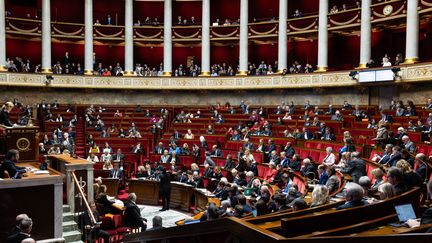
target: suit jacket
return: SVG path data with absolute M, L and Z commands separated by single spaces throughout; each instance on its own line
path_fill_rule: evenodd
M 225 162 L 224 169 L 230 170 L 228 169 L 231 169 L 235 167 L 235 166 L 234 162 L 232 161 L 234 160 L 228 160 Z
M 210 155 L 213 157 L 222 157 L 222 151 L 219 149 L 215 149 L 217 150 L 212 151 Z
M 9 173 L 10 178 L 17 179 L 21 178 L 21 174 L 26 172 L 25 169 L 25 167 L 16 166 L 14 162 L 10 160 L 5 160 L 0 166 L 0 178 L 3 178 L 3 172 L 6 171 Z
M 274 150 L 276 150 L 276 145 L 274 144 L 272 144 L 266 147 L 266 153 L 270 153 L 269 154 Z
M 396 154 L 390 155 L 389 161 L 388 159 L 387 163 L 391 166 L 396 166 L 396 164 L 402 157 L 401 153 L 399 152 L 394 153 Z
M 291 146 L 287 148 L 285 147 L 286 156 L 288 157 L 292 157 L 295 153 L 295 149 Z
M 122 154 L 119 155 L 115 154 L 112 156 L 112 160 L 115 161 L 120 160 L 118 161 L 123 161 L 124 159 L 124 155 Z
M 309 131 L 308 131 L 304 133 L 302 133 L 302 137 L 300 138 L 308 140 L 312 140 L 314 137 L 313 133 Z
M 112 169 L 110 172 L 110 178 L 118 179 L 122 179 L 123 175 L 123 171 L 119 169 Z M 117 170 L 117 174 L 116 172 Z
M 9 118 L 9 114 L 8 112 L 4 110 L 0 110 L 0 124 L 2 124 L 9 127 L 11 127 L 14 125 L 10 122 Z
M 426 210 L 423 214 L 421 218 L 421 224 L 428 224 L 432 223 L 432 208 L 430 208 Z M 431 232 L 431 229 L 429 229 L 428 232 Z
M 339 181 L 336 175 L 332 175 L 328 180 L 327 179 L 326 186 L 329 190 L 329 194 L 330 194 L 336 191 L 339 187 Z
M 156 146 L 154 149 L 154 153 L 157 154 L 163 154 L 163 153 L 165 149 L 162 145 L 162 147 Z
M 295 160 L 290 160 L 288 164 L 288 167 L 292 169 L 292 170 L 298 172 L 296 171 L 300 171 L 301 165 L 301 161 Z
M 161 174 L 160 177 L 160 190 L 161 194 L 164 193 L 169 194 L 171 190 L 171 175 L 167 173 L 168 174 Z
M 125 222 L 125 226 L 133 228 L 140 227 L 142 226 L 143 222 L 143 217 L 142 219 L 140 210 L 136 204 L 132 202 L 129 201 L 125 203 L 126 208 L 125 209 L 124 216 Z
M 361 159 L 356 159 L 349 162 L 348 163 L 347 167 L 342 169 L 341 172 L 345 174 L 350 174 L 354 182 L 358 184 L 359 180 L 360 177 L 366 175 L 366 166 L 365 162 Z
M 173 157 L 172 155 L 169 156 L 167 162 L 168 163 L 169 163 L 173 160 L 171 159 L 175 159 L 175 164 L 180 164 L 180 157 L 176 154 L 174 158 Z
M 416 171 L 416 172 L 422 179 L 422 181 L 424 181 L 427 175 L 427 165 L 424 163 L 421 164 L 423 165 L 420 165 Z
M 411 141 L 407 142 L 409 143 L 403 145 L 403 147 L 407 150 L 412 153 L 415 153 L 416 149 L 416 148 L 415 144 Z
M 27 234 L 23 233 L 20 231 L 18 232 L 17 232 L 9 236 L 8 237 L 6 241 L 8 243 L 20 243 L 25 239 L 29 238 L 31 237 Z

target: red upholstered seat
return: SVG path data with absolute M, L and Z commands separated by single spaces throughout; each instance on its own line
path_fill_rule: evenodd
M 298 186 L 298 191 L 303 194 L 306 188 L 306 186 L 304 182 L 297 177 L 295 175 L 292 182 Z
M 253 155 L 256 162 L 259 163 L 263 163 L 263 155 L 264 157 L 263 153 L 259 152 L 253 152 L 252 155 Z
M 113 219 L 113 226 L 116 231 L 118 235 L 124 236 L 125 234 L 129 234 L 131 231 L 132 230 L 128 227 L 124 227 L 123 224 L 123 220 L 122 215 L 114 215 L 112 221 Z
M 303 159 L 309 157 L 309 150 L 303 149 L 298 149 L 298 152 L 301 158 Z
M 310 154 L 309 155 L 313 161 L 318 162 L 319 160 L 320 155 L 320 151 L 310 151 Z

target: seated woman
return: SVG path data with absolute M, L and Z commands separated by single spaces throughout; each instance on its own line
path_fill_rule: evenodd
M 114 117 L 122 117 L 123 116 L 121 112 L 118 110 L 116 110 L 115 114 L 114 112 Z
M 396 167 L 400 169 L 401 169 L 403 176 L 403 184 L 405 184 L 408 190 L 412 189 L 414 187 L 420 187 L 423 185 L 423 181 L 420 175 L 415 172 L 410 165 L 406 160 L 401 159 L 396 163 Z
M 108 152 L 110 151 L 106 150 L 105 151 L 101 156 L 101 162 L 105 162 L 104 163 L 108 161 L 111 162 L 112 162 L 112 155 Z
M 100 161 L 99 160 L 97 156 L 93 153 L 90 153 L 90 154 L 87 159 L 88 162 L 96 163 Z
M 269 163 L 269 168 L 270 168 L 266 173 L 263 178 L 264 180 L 269 182 L 273 182 L 273 179 L 274 181 L 276 174 L 279 172 L 276 169 L 276 167 L 274 163 L 272 162 Z
M 322 185 L 319 185 L 315 186 L 312 192 L 312 196 L 310 205 L 311 207 L 315 207 L 327 204 L 329 201 L 329 191 L 327 187 Z
M 377 189 L 381 200 L 384 200 L 396 196 L 396 193 L 393 185 L 388 182 L 386 182 L 379 185 Z
M 191 130 L 192 129 L 188 129 L 186 134 L 184 135 L 184 139 L 190 140 L 194 139 L 194 135 Z
M 90 149 L 89 150 L 90 155 L 91 153 L 95 154 L 99 154 L 100 152 L 98 145 L 97 146 L 96 142 L 93 142 L 91 145 Z
M 94 143 L 93 136 L 92 134 L 89 134 L 86 139 L 86 144 L 88 145 L 92 145 Z
M 373 169 L 371 173 L 372 173 L 373 179 L 374 177 L 373 183 L 370 189 L 373 191 L 377 191 L 379 186 L 384 183 L 384 182 L 383 178 L 384 174 L 383 170 L 380 168 L 376 168 L 374 169 Z
M 217 180 L 220 180 L 223 176 L 222 171 L 220 166 L 215 166 L 215 167 L 212 174 L 211 173 L 211 178 L 213 178 Z
M 123 128 L 120 128 L 119 132 L 118 133 L 118 137 L 121 138 L 125 138 L 126 137 L 126 133 Z
M 109 145 L 109 143 L 107 142 L 104 143 L 104 149 L 103 147 L 102 153 L 103 153 L 107 152 L 111 154 L 113 150 L 112 149 Z
M 135 129 L 136 130 L 132 130 L 126 138 L 140 138 L 142 137 L 139 131 Z
M 333 153 L 333 151 L 332 147 L 327 147 L 326 150 L 326 157 L 323 159 L 322 164 L 326 165 L 327 166 L 332 166 L 334 165 L 336 161 L 336 157 Z
M 292 120 L 292 118 L 289 113 L 290 112 L 286 112 L 283 118 L 281 119 L 286 120 Z
M 110 171 L 114 168 L 110 160 L 106 160 L 108 161 L 105 161 L 103 166 L 102 169 L 104 170 L 108 170 Z
M 206 134 L 214 134 L 215 130 L 214 130 L 212 125 L 210 124 L 209 124 L 207 129 L 206 130 Z

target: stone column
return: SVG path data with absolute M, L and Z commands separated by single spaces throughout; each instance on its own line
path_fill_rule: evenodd
M 62 212 L 63 214 L 63 183 L 57 183 L 59 184 L 54 184 L 54 237 L 57 238 L 61 238 L 63 233 L 63 226 L 62 228 L 63 217 Z
M 7 71 L 6 66 L 6 38 L 5 23 L 6 25 L 5 18 L 5 0 L 0 0 L 0 71 Z
M 240 37 L 239 58 L 239 75 L 247 75 L 248 67 L 248 0 L 241 0 L 240 3 Z
M 42 3 L 42 73 L 50 73 L 52 72 L 51 67 L 52 67 L 51 62 L 51 28 L 50 7 L 50 0 L 43 0 Z
M 419 47 L 419 21 L 418 4 L 418 0 L 408 0 L 407 12 L 407 16 L 406 39 L 406 52 L 405 57 L 406 55 L 405 62 L 407 64 L 411 64 L 417 62 L 419 55 L 418 51 Z
M 92 75 L 93 73 L 93 0 L 85 0 L 85 53 L 84 74 L 87 75 Z
M 279 0 L 279 21 L 278 42 L 278 73 L 282 73 L 284 69 L 287 69 L 287 27 L 288 5 L 288 0 Z
M 371 56 L 371 0 L 362 0 L 361 7 L 361 20 L 360 53 L 360 61 L 359 68 L 366 68 L 366 63 L 370 60 Z
M 327 71 L 328 65 L 328 15 L 329 9 L 328 11 L 329 5 L 328 0 L 320 0 L 319 5 L 319 16 L 318 39 L 318 58 L 317 71 Z
M 210 76 L 210 22 L 210 0 L 203 0 L 202 3 L 202 46 L 201 67 L 201 75 L 204 76 Z
M 163 66 L 164 70 L 163 75 L 166 76 L 171 76 L 172 74 L 172 0 L 164 0 L 164 55 Z
M 127 76 L 133 75 L 133 60 L 134 56 L 133 49 L 133 0 L 125 0 L 125 68 L 124 75 Z

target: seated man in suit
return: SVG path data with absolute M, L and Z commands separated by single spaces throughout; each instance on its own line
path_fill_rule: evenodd
M 20 243 L 25 240 L 31 240 L 31 238 L 30 233 L 32 229 L 33 223 L 32 219 L 27 216 L 20 219 L 19 224 L 12 234 L 8 236 L 6 242 L 9 243 Z
M 396 195 L 399 195 L 407 191 L 408 189 L 403 180 L 403 175 L 402 171 L 398 168 L 396 167 L 392 167 L 388 170 L 387 175 L 387 179 L 390 184 L 392 184 L 395 190 Z
M 346 174 L 350 174 L 352 178 L 353 182 L 358 183 L 360 177 L 365 176 L 366 174 L 366 166 L 365 161 L 360 158 L 360 153 L 358 152 L 352 152 L 351 155 L 351 160 L 352 161 L 348 162 L 347 167 L 343 168 L 340 173 Z
M 415 162 L 418 166 L 416 172 L 422 179 L 422 181 L 426 181 L 425 180 L 427 176 L 427 173 L 429 173 L 430 169 L 427 164 L 426 162 L 427 160 L 426 155 L 422 153 L 420 153 L 415 156 Z
M 110 171 L 110 178 L 122 180 L 123 176 L 123 170 L 120 169 L 118 164 L 116 164 L 114 168 Z
M 8 172 L 10 178 L 15 179 L 20 179 L 22 174 L 27 172 L 28 170 L 27 168 L 15 165 L 15 164 L 19 159 L 19 151 L 14 149 L 10 149 L 5 156 L 5 160 L 4 161 L 0 166 L 0 178 L 3 178 L 4 174 L 4 170 Z
M 306 140 L 310 140 L 314 139 L 314 135 L 313 134 L 308 128 L 304 127 L 303 126 L 302 132 L 303 130 L 302 135 L 302 137 L 301 138 Z
M 163 153 L 165 149 L 162 142 L 159 142 L 157 146 L 155 146 L 154 151 L 155 154 L 159 154 L 159 155 L 163 154 Z
M 147 224 L 147 220 L 141 216 L 141 212 L 136 203 L 137 198 L 135 193 L 130 193 L 128 197 L 128 201 L 125 204 L 126 210 L 125 208 L 124 216 L 125 222 L 125 226 L 132 228 L 140 228 L 142 233 L 146 230 Z
M 401 138 L 403 144 L 401 146 L 407 150 L 411 153 L 415 153 L 416 152 L 416 148 L 415 144 L 411 141 L 407 135 L 402 136 L 402 140 Z
M 153 224 L 152 228 L 151 228 L 146 231 L 152 231 L 162 229 L 166 227 L 163 227 L 162 221 L 162 217 L 161 217 L 157 215 L 155 216 L 154 216 L 152 220 Z
M 115 154 L 113 154 L 112 159 L 112 160 L 114 163 L 118 163 L 122 164 L 124 160 L 124 154 L 123 154 L 121 149 L 119 148 Z
M 211 157 L 222 157 L 222 153 L 221 149 L 219 149 L 217 145 L 213 145 L 212 148 L 212 150 L 210 154 Z
M 392 144 L 388 144 L 385 146 L 384 153 L 381 155 L 375 155 L 373 159 L 372 157 L 372 160 L 381 164 L 387 164 L 390 158 L 391 153 L 392 153 L 393 146 Z
M 346 195 L 346 203 L 337 207 L 336 209 L 338 210 L 350 208 L 360 206 L 366 205 L 369 203 L 365 200 L 363 200 L 364 191 L 362 187 L 359 185 L 355 183 L 351 183 L 347 190 Z

